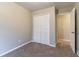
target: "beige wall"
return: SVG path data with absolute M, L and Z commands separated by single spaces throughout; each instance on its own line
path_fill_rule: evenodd
M 64 30 L 63 25 L 63 23 L 64 15 L 57 15 L 57 35 L 58 41 L 60 39 L 64 39 L 64 33 L 62 32 L 64 32 L 63 28 Z
M 57 15 L 57 33 L 58 37 L 57 38 L 64 41 L 70 41 L 70 36 L 71 32 L 70 25 L 71 27 L 70 20 L 71 22 L 70 17 L 70 13 L 64 13 L 61 15 Z
M 9 51 L 9 50 L 14 48 L 22 44 L 26 43 L 32 39 L 31 35 L 32 37 L 32 21 L 31 17 L 32 19 L 31 15 L 32 16 L 30 11 L 28 9 L 24 9 L 24 8 L 14 3 L 0 3 L 0 54 L 5 53 L 3 52 Z
M 50 15 L 50 45 L 51 43 L 54 47 L 56 45 L 55 32 L 55 7 L 51 7 L 49 8 L 41 9 L 37 11 L 35 11 L 31 14 L 34 15 L 38 15 L 45 14 L 49 13 Z

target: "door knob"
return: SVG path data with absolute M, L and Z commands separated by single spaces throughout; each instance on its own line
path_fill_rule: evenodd
M 70 33 L 74 33 L 76 32 L 72 32 Z

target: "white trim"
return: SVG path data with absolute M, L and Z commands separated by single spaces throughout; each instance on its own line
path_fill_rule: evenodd
M 23 46 L 32 42 L 33 41 L 28 41 L 30 42 L 27 42 L 16 47 L 5 52 L 1 54 L 0 55 L 1 56 L 3 56 L 19 48 Z
M 53 47 L 57 47 L 55 45 L 49 44 L 43 44 L 46 45 Z M 36 42 L 32 40 L 32 42 L 38 43 L 39 42 Z M 44 43 L 39 43 L 41 44 L 42 44 Z
M 78 57 L 79 56 L 79 52 L 77 52 Z
M 55 45 L 49 44 L 49 46 L 53 47 L 57 47 Z

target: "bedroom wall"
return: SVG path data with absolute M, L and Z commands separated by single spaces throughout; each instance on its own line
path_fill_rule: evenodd
M 10 3 L 6 2 L 8 3 L 3 2 L 5 3 L 0 2 L 0 55 L 14 48 L 16 48 L 16 47 L 28 42 L 32 40 L 32 16 L 31 11 L 27 10 L 29 9 L 24 9 L 24 8 L 20 6 L 15 3 Z

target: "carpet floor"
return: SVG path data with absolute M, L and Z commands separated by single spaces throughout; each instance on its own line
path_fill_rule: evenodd
M 52 47 L 42 44 L 33 42 L 31 43 L 30 43 L 12 52 L 8 53 L 9 54 L 2 56 L 5 57 L 76 57 L 78 56 L 74 53 L 73 52 L 70 47 L 70 46 L 66 45 L 60 46 L 62 45 L 58 44 L 57 47 Z

